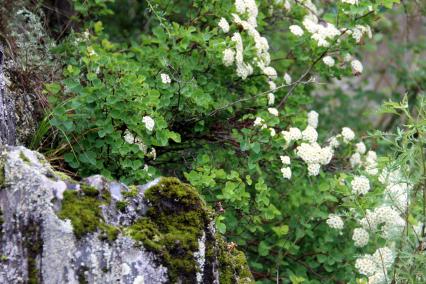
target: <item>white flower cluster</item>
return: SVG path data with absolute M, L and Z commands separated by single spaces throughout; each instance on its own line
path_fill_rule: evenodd
M 360 75 L 363 71 L 363 67 L 362 63 L 358 60 L 357 61 L 356 59 L 351 61 L 351 65 L 352 71 L 354 75 Z
M 365 195 L 370 189 L 370 183 L 367 177 L 363 176 L 356 176 L 351 182 L 352 192 L 356 195 Z
M 288 166 L 291 164 L 291 160 L 289 156 L 280 156 L 281 161 L 284 166 L 285 167 L 281 168 L 281 173 L 283 174 L 283 178 L 287 179 L 291 179 L 292 173 L 291 168 Z
M 341 217 L 337 215 L 333 214 L 330 214 L 327 219 L 326 222 L 329 227 L 334 229 L 339 230 L 343 229 L 344 225 L 344 223 Z
M 343 127 L 341 133 L 342 136 L 345 143 L 349 143 L 351 141 L 355 138 L 355 134 L 351 128 L 347 127 Z
M 325 56 L 322 60 L 323 60 L 324 64 L 330 67 L 333 67 L 335 64 L 335 59 L 334 61 L 333 57 L 329 56 Z
M 161 72 L 160 76 L 163 84 L 170 84 L 171 82 L 170 76 L 168 74 L 162 73 Z
M 351 167 L 354 168 L 358 166 L 363 166 L 365 171 L 369 174 L 374 176 L 378 174 L 377 154 L 373 151 L 368 151 L 366 155 L 364 155 L 366 151 L 366 147 L 364 143 L 360 142 L 356 144 L 356 151 L 350 158 Z
M 277 73 L 275 69 L 269 65 L 270 63 L 269 44 L 266 38 L 260 35 L 256 28 L 257 24 L 258 9 L 255 0 L 236 0 L 235 3 L 237 14 L 232 14 L 233 23 L 242 28 L 250 37 L 255 42 L 256 56 L 252 62 L 245 62 L 243 54 L 244 50 L 243 41 L 240 33 L 236 32 L 233 35 L 231 39 L 235 44 L 235 50 L 228 48 L 223 51 L 223 62 L 225 66 L 232 66 L 235 61 L 237 75 L 243 79 L 245 79 L 253 73 L 253 65 L 257 65 L 270 80 L 273 80 L 277 78 Z M 223 17 L 218 24 L 222 31 L 226 33 L 230 31 L 229 24 Z
M 126 130 L 123 137 L 126 143 L 130 144 L 134 144 L 138 146 L 141 152 L 142 151 L 145 155 L 147 152 L 147 147 L 139 137 L 135 137 L 129 130 Z
M 376 252 L 372 255 L 367 254 L 357 259 L 355 265 L 356 269 L 358 269 L 359 273 L 364 275 L 368 277 L 368 284 L 374 284 L 387 283 L 388 276 L 387 275 L 387 270 L 391 267 L 394 262 L 394 255 L 391 249 L 387 247 L 383 247 L 376 250 Z
M 356 228 L 355 230 L 354 228 L 352 239 L 354 241 L 354 245 L 358 247 L 363 247 L 367 245 L 369 240 L 369 235 L 367 231 L 365 229 L 361 228 Z
M 311 38 L 316 41 L 319 47 L 329 47 L 331 42 L 328 42 L 341 34 L 341 32 L 332 24 L 327 22 L 323 22 L 319 23 L 318 17 L 311 13 L 305 17 L 303 21 L 303 25 L 308 32 L 312 34 Z
M 294 34 L 294 35 L 299 37 L 303 35 L 304 33 L 303 29 L 300 26 L 296 25 L 291 25 L 289 28 L 291 33 Z
M 347 3 L 353 5 L 358 5 L 358 0 L 341 0 L 342 3 Z
M 411 184 L 403 179 L 402 175 L 400 170 L 398 169 L 391 171 L 385 168 L 379 177 L 379 181 L 386 186 L 384 193 L 385 197 L 385 202 L 394 206 L 401 212 L 405 212 L 409 204 L 409 194 L 412 188 Z
M 282 131 L 281 133 L 288 144 L 294 141 L 300 140 L 302 137 L 302 133 L 299 128 L 294 127 L 290 127 L 288 131 Z
M 365 217 L 360 220 L 359 222 L 364 229 L 372 231 L 380 231 L 383 238 L 387 239 L 391 239 L 398 235 L 404 228 L 406 224 L 404 219 L 400 215 L 400 213 L 391 206 L 387 205 L 382 205 L 372 210 L 366 210 Z
M 230 27 L 228 21 L 224 18 L 222 17 L 219 22 L 218 25 L 222 30 L 224 33 L 228 33 L 230 29 Z
M 256 117 L 253 123 L 253 126 L 261 126 L 262 130 L 264 128 L 267 128 L 267 126 L 263 118 L 259 117 Z
M 355 28 L 346 32 L 347 34 L 352 35 L 352 38 L 358 43 L 360 43 L 362 39 L 362 38 L 365 34 L 370 38 L 372 38 L 372 32 L 370 26 L 356 25 Z
M 143 122 L 145 126 L 148 131 L 152 131 L 153 130 L 155 125 L 155 121 L 149 116 L 144 116 L 142 120 L 142 122 Z

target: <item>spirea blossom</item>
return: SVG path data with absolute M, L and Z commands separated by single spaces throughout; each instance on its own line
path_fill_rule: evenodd
M 355 134 L 352 129 L 351 129 L 347 127 L 343 127 L 342 130 L 341 134 L 343 138 L 343 140 L 346 144 L 347 143 L 351 141 L 355 138 Z
M 291 33 L 295 35 L 295 36 L 299 36 L 299 37 L 303 35 L 304 31 L 303 30 L 300 26 L 296 25 L 291 25 L 289 28 Z
M 226 19 L 222 17 L 219 22 L 218 25 L 222 30 L 224 33 L 228 33 L 230 29 L 229 23 L 228 23 Z
M 283 167 L 285 168 L 281 168 L 281 172 L 283 176 L 283 178 L 287 179 L 291 179 L 292 173 L 291 168 L 289 167 Z
M 353 5 L 357 5 L 358 4 L 358 0 L 341 0 L 343 4 L 344 3 L 347 3 Z
M 285 165 L 290 165 L 291 163 L 290 157 L 288 156 L 280 156 L 281 162 Z
M 273 105 L 275 102 L 275 95 L 273 93 L 269 93 L 267 94 L 268 100 L 268 105 Z
M 358 60 L 352 60 L 351 62 L 351 66 L 353 74 L 356 75 L 360 75 L 363 71 L 363 67 L 362 63 Z
M 315 128 L 309 125 L 308 125 L 304 131 L 302 132 L 302 136 L 303 140 L 309 141 L 311 143 L 317 142 L 318 134 Z
M 361 274 L 367 276 L 371 276 L 377 271 L 377 267 L 375 262 L 374 261 L 372 256 L 370 255 L 366 255 L 362 257 L 357 259 L 355 263 L 355 267 L 359 272 Z
M 278 110 L 275 108 L 268 108 L 268 112 L 273 115 L 276 116 L 280 115 L 279 114 Z
M 264 119 L 263 119 L 260 117 L 256 117 L 253 123 L 254 126 L 261 126 L 262 129 L 267 127 L 267 125 L 265 123 Z
M 274 128 L 269 128 L 270 133 L 271 137 L 274 137 L 276 134 L 276 132 Z
M 335 64 L 335 60 L 330 56 L 326 56 L 322 59 L 324 63 L 324 64 L 330 67 L 333 67 Z
M 147 130 L 151 131 L 153 130 L 155 125 L 155 121 L 149 116 L 144 116 L 142 120 L 143 124 L 144 123 Z
M 317 128 L 318 124 L 318 122 L 319 114 L 315 111 L 313 110 L 308 113 L 308 125 L 314 128 Z
M 356 147 L 356 151 L 360 154 L 365 154 L 366 150 L 366 145 L 362 142 L 360 142 L 355 145 Z
M 161 72 L 160 76 L 163 84 L 170 84 L 171 82 L 170 76 L 168 74 L 162 73 Z
M 326 222 L 329 227 L 334 229 L 339 230 L 343 229 L 344 225 L 344 223 L 341 217 L 334 214 L 330 214 Z
M 269 82 L 268 80 L 269 88 L 272 92 L 273 91 L 277 88 L 276 84 L 274 83 L 276 82 L 274 82 L 270 80 Z
M 355 230 L 354 228 L 352 239 L 354 241 L 354 245 L 358 247 L 363 247 L 367 245 L 369 240 L 369 235 L 367 231 L 365 229 L 361 228 L 356 228 Z
M 354 168 L 362 163 L 361 157 L 360 153 L 357 152 L 353 154 L 350 158 L 350 163 L 352 168 Z
M 227 67 L 231 66 L 234 62 L 235 58 L 235 53 L 232 49 L 228 48 L 223 51 L 223 64 Z
M 286 141 L 286 142 L 291 143 L 289 142 L 300 140 L 302 137 L 302 133 L 299 128 L 292 127 L 287 131 L 283 131 L 281 132 L 283 136 Z
M 292 83 L 292 79 L 290 75 L 287 73 L 285 73 L 283 78 L 286 84 L 289 85 Z
M 308 164 L 308 175 L 311 176 L 317 176 L 319 174 L 321 166 L 319 165 L 321 164 Z
M 274 68 L 269 66 L 270 67 L 267 67 L 263 69 L 263 73 L 267 76 L 272 79 L 276 79 L 277 77 L 277 73 L 275 69 Z
M 357 195 L 363 195 L 367 193 L 370 189 L 370 183 L 367 177 L 363 176 L 356 176 L 351 182 L 352 192 Z

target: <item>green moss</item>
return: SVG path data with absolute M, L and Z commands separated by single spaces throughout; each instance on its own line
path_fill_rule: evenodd
M 127 234 L 136 240 L 142 243 L 146 249 L 156 252 L 162 258 L 164 266 L 167 266 L 170 280 L 173 283 L 179 279 L 184 283 L 191 283 L 195 282 L 197 267 L 194 252 L 198 251 L 198 240 L 210 219 L 210 213 L 206 206 L 195 189 L 189 185 L 181 183 L 178 179 L 172 178 L 163 178 L 157 185 L 152 187 L 145 192 L 145 198 L 149 201 L 150 205 L 147 216 L 140 219 L 126 230 Z
M 0 258 L 0 262 L 5 262 L 9 259 L 8 256 L 4 255 L 1 255 Z
M 255 283 L 246 260 L 244 253 L 234 248 L 232 249 L 228 249 L 227 245 L 220 235 L 217 235 L 216 238 L 218 246 L 219 277 L 220 283 L 239 283 L 243 284 L 250 283 Z
M 116 204 L 117 211 L 118 210 L 121 212 L 125 212 L 126 206 L 127 208 L 128 202 L 126 201 L 117 201 Z
M 124 197 L 135 197 L 137 196 L 139 191 L 136 186 L 132 185 L 133 186 L 129 186 L 129 191 L 123 191 L 122 194 Z
M 107 239 L 113 241 L 118 235 L 119 229 L 104 222 L 100 206 L 109 203 L 111 199 L 109 192 L 105 191 L 101 192 L 95 188 L 85 185 L 81 185 L 81 191 L 73 191 L 69 190 L 65 191 L 61 209 L 58 213 L 58 217 L 62 219 L 70 219 L 73 226 L 75 236 L 79 239 L 85 235 L 96 231 L 100 228 L 101 234 L 101 238 Z
M 30 163 L 31 162 L 29 158 L 27 158 L 23 152 L 20 152 L 20 156 L 19 154 L 20 159 L 24 161 L 26 163 Z

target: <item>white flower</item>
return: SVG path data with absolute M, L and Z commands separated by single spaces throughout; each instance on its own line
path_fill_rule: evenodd
M 277 88 L 276 84 L 272 81 L 270 81 L 272 80 L 268 81 L 269 87 L 271 91 L 273 91 Z
M 224 33 L 228 33 L 230 29 L 229 23 L 228 23 L 226 19 L 222 17 L 219 22 L 218 25 L 222 30 Z
M 344 3 L 347 3 L 353 5 L 358 5 L 358 0 L 341 0 L 343 4 Z
M 153 130 L 155 125 L 155 121 L 149 116 L 144 116 L 142 120 L 143 124 L 144 123 L 147 130 L 151 131 Z
M 291 32 L 292 33 L 296 36 L 300 37 L 301 36 L 302 36 L 304 32 L 302 28 L 300 26 L 296 25 L 291 25 L 289 28 Z
M 336 136 L 334 136 L 328 139 L 328 144 L 329 142 L 330 147 L 334 148 L 338 148 L 340 146 L 340 142 L 338 141 L 338 137 Z
M 366 145 L 362 142 L 360 142 L 356 144 L 356 151 L 360 154 L 365 154 L 366 150 Z
M 356 176 L 351 182 L 352 192 L 357 195 L 363 195 L 367 193 L 370 189 L 370 183 L 367 177 L 363 176 Z
M 132 133 L 129 132 L 129 130 L 126 130 L 124 133 L 124 137 L 123 137 L 126 142 L 126 143 L 131 144 L 133 144 L 135 142 L 135 138 Z
M 292 127 L 288 130 L 290 131 L 283 131 L 281 132 L 285 140 L 289 143 L 292 141 L 296 141 L 301 139 L 302 137 L 302 133 L 299 128 Z
M 283 78 L 284 78 L 285 83 L 288 85 L 290 85 L 292 83 L 292 79 L 290 75 L 287 73 L 285 73 Z
M 228 48 L 223 51 L 223 64 L 228 67 L 232 65 L 234 62 L 235 57 L 235 53 L 232 49 Z
M 309 164 L 308 167 L 308 175 L 311 176 L 317 176 L 319 174 L 320 168 L 320 164 Z
M 343 136 L 343 140 L 346 144 L 347 143 L 351 141 L 355 138 L 355 133 L 352 131 L 353 130 L 347 127 L 343 127 L 342 130 L 341 135 Z
M 269 66 L 263 69 L 263 73 L 267 76 L 272 79 L 276 79 L 277 77 L 277 73 L 275 69 L 273 67 Z
M 319 114 L 315 111 L 313 110 L 308 113 L 308 125 L 314 128 L 317 128 L 318 124 L 318 120 Z
M 286 165 L 290 165 L 291 163 L 290 157 L 288 156 L 280 156 L 280 158 L 283 164 Z
M 354 75 L 360 75 L 363 71 L 363 67 L 362 63 L 358 60 L 357 61 L 356 59 L 351 61 L 351 65 L 352 71 Z
M 288 12 L 291 8 L 291 2 L 290 4 L 289 0 L 285 0 L 284 5 L 284 7 Z
M 276 134 L 276 132 L 274 128 L 269 128 L 271 137 L 274 137 Z
M 387 247 L 383 247 L 376 250 L 376 251 L 373 255 L 373 257 L 378 267 L 387 269 L 390 268 L 394 261 L 394 255 L 392 251 L 392 250 Z
M 267 127 L 264 121 L 265 120 L 260 117 L 256 117 L 256 119 L 254 121 L 253 125 L 256 126 L 262 126 L 260 127 L 265 128 Z
M 303 140 L 309 141 L 311 143 L 317 142 L 318 134 L 315 128 L 309 125 L 308 125 L 304 131 L 302 132 L 302 136 Z
M 168 74 L 162 73 L 160 75 L 162 82 L 162 83 L 166 84 L 170 84 L 171 82 L 171 80 Z
M 361 157 L 359 153 L 354 153 L 350 158 L 350 163 L 352 168 L 354 168 L 359 165 L 360 165 L 362 161 L 361 162 Z
M 335 60 L 330 56 L 326 56 L 322 59 L 324 63 L 325 64 L 330 67 L 333 67 L 335 64 Z
M 359 273 L 364 275 L 367 276 L 371 276 L 376 273 L 377 269 L 377 266 L 375 262 L 374 261 L 372 256 L 367 254 L 367 255 L 357 259 L 355 263 L 355 267 L 359 272 Z
M 326 222 L 329 227 L 334 229 L 339 230 L 343 229 L 344 225 L 344 223 L 340 216 L 338 216 L 334 214 L 330 214 Z
M 292 174 L 291 169 L 290 167 L 283 167 L 285 168 L 281 168 L 281 172 L 283 176 L 283 178 L 287 179 L 291 179 Z
M 269 93 L 267 94 L 268 98 L 268 105 L 273 105 L 275 101 L 275 95 L 273 93 Z
M 279 114 L 278 110 L 275 108 L 268 108 L 268 112 L 273 115 L 276 116 L 280 115 Z
M 356 228 L 355 230 L 354 228 L 352 239 L 354 241 L 354 245 L 358 247 L 363 247 L 367 245 L 369 240 L 369 235 L 367 231 L 365 229 L 361 228 Z

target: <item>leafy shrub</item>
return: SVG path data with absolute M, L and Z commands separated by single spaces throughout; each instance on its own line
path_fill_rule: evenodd
M 186 179 L 203 193 L 207 202 L 217 207 L 216 227 L 246 251 L 254 274 L 260 283 L 353 283 L 366 281 L 366 275 L 371 283 L 381 277 L 390 275 L 394 256 L 384 268 L 384 273 L 362 275 L 357 259 L 365 253 L 383 252 L 386 239 L 372 234 L 357 230 L 355 245 L 350 239 L 367 209 L 375 208 L 384 200 L 386 184 L 379 181 L 379 172 L 389 162 L 385 158 L 379 159 L 352 130 L 329 117 L 325 128 L 315 111 L 308 111 L 313 102 L 312 96 L 319 88 L 317 83 L 361 75 L 364 68 L 356 55 L 359 45 L 371 37 L 371 24 L 398 1 L 344 1 L 320 6 L 308 1 L 277 1 L 273 3 L 249 1 L 164 1 L 159 0 L 138 3 L 123 11 L 122 0 L 111 6 L 98 6 L 116 12 L 115 16 L 99 17 L 103 22 L 88 21 L 85 32 L 71 34 L 58 50 L 66 62 L 63 81 L 45 86 L 55 106 L 51 122 L 63 135 L 59 148 L 64 154 L 64 160 L 83 176 L 98 173 L 127 182 L 145 182 L 160 174 L 172 174 Z M 375 148 L 375 141 L 384 141 L 382 136 L 365 142 Z

